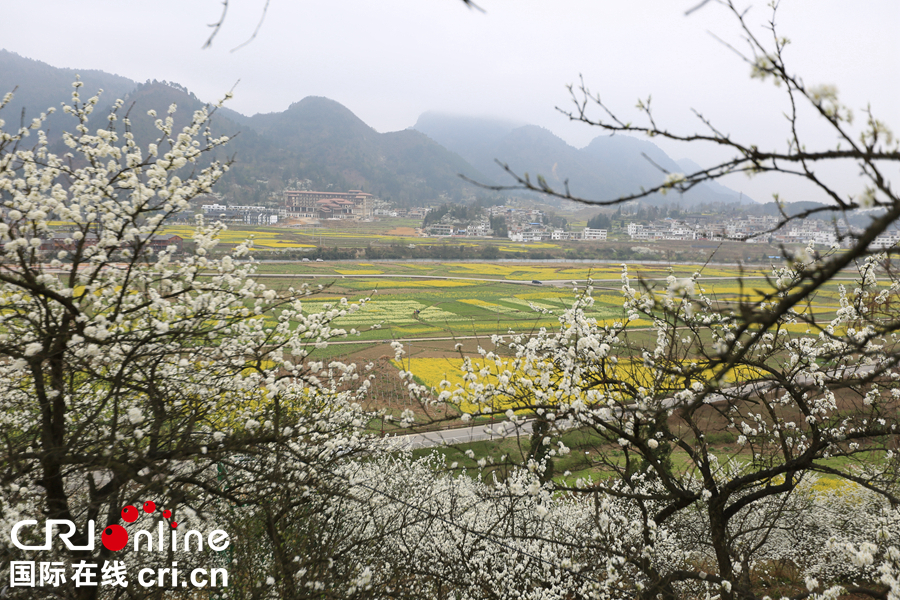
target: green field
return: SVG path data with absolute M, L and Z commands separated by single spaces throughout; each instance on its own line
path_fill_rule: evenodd
M 335 320 L 333 325 L 348 329 L 353 328 L 360 332 L 359 340 L 461 336 L 489 336 L 495 333 L 505 333 L 509 330 L 527 331 L 540 326 L 552 327 L 558 323 L 557 313 L 562 312 L 571 303 L 574 293 L 563 288 L 534 289 L 520 284 L 471 281 L 461 285 L 446 285 L 454 281 L 428 279 L 413 281 L 411 285 L 401 280 L 336 279 L 328 289 L 304 302 L 304 312 L 317 312 L 338 303 L 343 296 L 351 301 L 363 297 L 372 298 L 360 311 Z M 591 313 L 599 319 L 621 319 L 621 301 L 604 298 L 605 302 L 598 302 Z M 265 284 L 276 289 L 299 285 L 295 278 L 269 278 Z M 548 312 L 536 312 L 531 305 Z
M 311 312 L 319 311 L 345 297 L 351 300 L 368 297 L 372 299 L 360 312 L 337 319 L 336 325 L 360 330 L 362 340 L 413 337 L 488 335 L 556 325 L 558 313 L 568 307 L 585 286 L 587 277 L 593 278 L 595 306 L 588 313 L 599 320 L 611 322 L 622 319 L 621 266 L 603 265 L 594 268 L 566 265 L 535 265 L 480 263 L 377 263 L 340 261 L 329 263 L 281 263 L 261 265 L 260 274 L 266 285 L 277 290 L 296 288 L 305 283 L 315 287 L 322 285 L 324 290 L 303 304 Z M 746 273 L 743 287 L 738 281 L 739 270 L 720 266 L 705 269 L 699 287 L 719 302 L 758 301 L 773 290 L 760 271 Z M 801 310 L 814 312 L 818 318 L 829 318 L 838 307 L 838 286 L 851 280 L 849 273 L 845 281 L 832 281 L 819 292 L 813 305 Z M 661 267 L 641 265 L 629 271 L 643 278 L 658 290 L 665 291 L 669 271 Z M 684 277 L 700 266 L 673 266 L 674 275 Z
M 411 361 L 406 364 L 422 383 L 432 384 L 459 366 L 455 343 L 462 343 L 465 353 L 472 353 L 480 346 L 491 348 L 490 339 L 493 334 L 522 333 L 559 326 L 558 318 L 591 279 L 595 303 L 588 315 L 608 324 L 624 320 L 620 260 L 581 262 L 422 260 L 302 260 L 304 252 L 325 248 L 361 249 L 368 246 L 495 246 L 503 254 L 537 250 L 580 251 L 592 244 L 575 242 L 515 244 L 502 239 L 416 237 L 416 220 L 388 219 L 374 222 L 323 222 L 321 227 L 229 227 L 220 237 L 223 251 L 253 236 L 258 278 L 269 287 L 281 292 L 307 284 L 320 291 L 303 303 L 305 313 L 319 312 L 346 297 L 349 301 L 372 298 L 361 311 L 334 320 L 333 326 L 353 331 L 354 335 L 333 341 L 328 348 L 312 353 L 315 359 L 341 358 L 363 364 L 394 355 L 385 342 L 402 339 Z M 639 288 L 638 277 L 656 293 L 665 293 L 667 277 L 685 278 L 701 271 L 700 287 L 719 304 L 743 302 L 757 303 L 773 289 L 766 278 L 772 267 L 756 266 L 740 268 L 733 263 L 751 248 L 756 254 L 770 252 L 761 246 L 733 243 L 730 247 L 684 242 L 650 243 L 662 255 L 698 256 L 696 263 L 631 262 L 627 267 L 634 286 Z M 797 310 L 813 313 L 819 322 L 830 320 L 839 306 L 839 284 L 851 285 L 853 273 L 828 281 L 810 305 Z M 640 319 L 629 327 L 632 342 L 653 335 L 648 319 Z M 186 226 L 166 229 L 189 240 L 193 230 Z M 276 260 L 289 250 L 297 250 L 298 260 Z M 789 327 L 804 335 L 807 326 L 800 323 Z M 396 373 L 396 365 L 383 364 L 383 369 Z M 705 264 L 713 256 L 719 263 Z M 611 242 L 625 248 L 631 244 Z
M 432 387 L 445 380 L 459 383 L 461 359 L 454 346 L 461 342 L 465 355 L 474 355 L 479 346 L 492 350 L 491 335 L 532 332 L 540 328 L 554 329 L 559 326 L 559 316 L 584 288 L 587 277 L 594 279 L 594 305 L 587 314 L 607 324 L 624 321 L 621 265 L 544 263 L 312 261 L 261 263 L 259 278 L 276 291 L 307 284 L 324 286 L 324 290 L 303 302 L 304 312 L 318 312 L 346 297 L 350 302 L 367 297 L 371 299 L 361 311 L 335 320 L 334 326 L 356 330 L 359 334 L 333 342 L 326 350 L 313 352 L 313 358 L 338 358 L 359 364 L 378 363 L 372 406 L 401 410 L 407 407 L 397 369 L 411 370 L 419 383 Z M 745 270 L 723 265 L 673 265 L 671 269 L 663 265 L 630 265 L 629 274 L 641 278 L 658 293 L 664 293 L 670 273 L 682 278 L 702 269 L 699 288 L 719 303 L 757 302 L 773 291 L 762 270 Z M 824 285 L 810 305 L 796 308 L 799 313 L 812 312 L 819 323 L 831 321 L 839 307 L 839 285 L 852 288 L 852 272 L 843 276 Z M 630 342 L 652 344 L 655 334 L 648 319 L 640 319 L 629 326 Z M 392 362 L 393 350 L 385 343 L 401 339 L 405 353 L 402 363 Z M 800 323 L 785 327 L 803 336 L 807 331 L 807 325 Z

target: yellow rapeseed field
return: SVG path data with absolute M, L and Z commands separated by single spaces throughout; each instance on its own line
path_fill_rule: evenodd
M 595 295 L 593 296 L 595 303 L 599 303 L 612 305 L 622 307 L 625 301 L 625 297 L 621 295 L 611 295 L 603 294 L 601 295 Z
M 458 274 L 467 274 L 490 275 L 505 278 L 517 268 L 506 265 L 501 265 L 489 263 L 443 263 L 442 267 L 450 269 L 450 272 Z
M 465 385 L 462 369 L 463 359 L 458 357 L 448 358 L 426 358 L 405 358 L 398 362 L 394 360 L 394 364 L 397 368 L 411 371 L 423 385 L 438 390 L 443 380 L 449 382 L 451 390 Z M 652 384 L 653 371 L 636 362 L 623 360 L 616 367 L 610 366 L 612 376 L 620 381 L 629 381 L 635 385 L 643 385 L 648 386 Z M 726 384 L 751 379 L 755 374 L 751 369 L 743 368 L 738 372 L 730 371 L 725 375 L 722 382 Z M 497 384 L 495 373 L 497 369 L 496 365 L 489 361 L 487 365 L 488 374 L 479 381 L 485 384 Z M 498 400 L 494 410 L 505 410 L 509 408 L 516 408 L 523 405 L 511 398 L 507 403 Z M 465 412 L 473 413 L 479 410 L 477 406 L 464 402 L 460 408 Z M 482 360 L 478 357 L 472 359 L 473 367 L 477 371 L 484 365 Z M 586 396 L 586 391 L 582 390 L 579 395 Z M 513 380 L 522 373 L 513 375 Z M 671 385 L 672 390 L 679 386 Z
M 312 248 L 316 245 L 296 241 L 290 238 L 289 233 L 276 230 L 267 230 L 263 232 L 251 232 L 239 230 L 226 230 L 220 233 L 218 240 L 224 244 L 239 244 L 252 238 L 253 247 L 270 249 L 293 248 Z M 194 228 L 190 226 L 170 226 L 162 230 L 162 234 L 173 234 L 178 235 L 188 240 L 194 236 Z
M 559 248 L 559 245 L 545 242 L 529 242 L 527 243 L 522 243 L 515 246 L 505 245 L 497 246 L 501 251 L 510 252 L 521 252 L 526 249 L 552 249 Z

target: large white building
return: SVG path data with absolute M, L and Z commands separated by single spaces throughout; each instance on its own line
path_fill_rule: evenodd
M 454 235 L 455 231 L 455 227 L 451 224 L 441 223 L 436 223 L 429 225 L 426 229 L 427 233 L 432 236 L 450 236 Z
M 556 229 L 551 234 L 551 239 L 557 241 L 579 240 L 583 238 L 580 232 L 571 232 L 559 229 Z
M 586 241 L 607 241 L 607 229 L 593 229 L 585 227 L 582 233 L 582 239 Z
M 538 242 L 544 239 L 550 239 L 551 234 L 545 231 L 539 230 L 525 230 L 517 232 L 510 232 L 507 237 L 514 242 Z

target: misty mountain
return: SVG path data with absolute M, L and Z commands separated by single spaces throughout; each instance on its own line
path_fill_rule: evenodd
M 223 179 L 221 187 L 230 183 L 247 184 L 256 181 L 255 172 L 260 170 L 260 165 L 277 166 L 284 153 L 277 145 L 259 135 L 256 131 L 235 121 L 232 117 L 237 112 L 211 107 L 210 129 L 213 136 L 227 135 L 230 139 L 229 143 L 206 154 L 198 163 L 199 168 L 205 167 L 213 160 L 227 161 L 234 158 L 236 162 Z M 175 104 L 177 109 L 173 116 L 175 132 L 190 124 L 194 112 L 203 108 L 207 104 L 186 89 L 176 84 L 153 81 L 136 85 L 132 91 L 123 97 L 125 104 L 120 114 L 128 111 L 133 135 L 138 146 L 145 147 L 159 138 L 159 132 L 155 125 L 156 118 L 165 118 L 170 105 Z M 156 111 L 158 117 L 152 117 L 147 114 L 151 109 Z M 108 107 L 99 114 L 104 115 L 109 111 Z
M 250 118 L 250 126 L 289 152 L 293 160 L 293 172 L 310 179 L 335 182 L 338 188 L 364 189 L 378 196 L 405 203 L 413 203 L 435 199 L 443 195 L 448 199 L 459 200 L 474 193 L 474 188 L 458 177 L 460 173 L 474 179 L 482 178 L 480 173 L 459 156 L 417 131 L 407 130 L 380 134 L 338 102 L 322 97 L 307 97 L 281 113 L 257 114 Z
M 158 139 L 159 133 L 154 124 L 156 119 L 146 113 L 153 108 L 160 117 L 165 117 L 169 106 L 174 103 L 179 108 L 174 115 L 175 129 L 179 130 L 190 122 L 194 111 L 206 104 L 180 84 L 154 81 L 139 83 L 127 78 L 93 70 L 62 69 L 0 49 L 0 90 L 11 90 L 17 88 L 12 102 L 0 114 L 8 123 L 25 108 L 28 121 L 51 106 L 59 107 L 62 102 L 71 103 L 72 84 L 77 74 L 85 85 L 79 90 L 83 102 L 102 89 L 98 106 L 94 112 L 93 123 L 98 127 L 107 125 L 106 117 L 116 99 L 122 99 L 125 103 L 118 113 L 120 118 L 128 115 L 136 143 L 143 148 Z M 217 109 L 211 120 L 211 128 L 214 135 L 236 136 L 228 145 L 203 158 L 199 166 L 204 166 L 214 158 L 225 160 L 238 153 L 245 159 L 234 174 L 230 173 L 225 177 L 233 181 L 240 178 L 240 171 L 273 157 L 277 152 L 271 142 L 262 141 L 256 132 L 239 124 L 233 117 L 247 118 L 227 109 Z M 64 128 L 71 130 L 74 126 L 73 118 L 58 111 L 48 118 L 46 128 L 53 152 L 61 153 L 69 150 L 62 145 L 60 137 Z
M 3 109 L 6 122 L 12 124 L 11 117 L 19 118 L 24 108 L 26 123 L 51 107 L 57 108 L 56 114 L 49 116 L 47 129 L 51 139 L 60 133 L 58 123 L 71 127 L 72 120 L 59 110 L 61 103 L 72 104 L 73 83 L 77 76 L 84 85 L 78 90 L 82 104 L 95 95 L 100 97 L 95 113 L 98 123 L 106 124 L 105 118 L 116 99 L 123 99 L 125 104 L 119 113 L 120 117 L 128 113 L 133 125 L 132 131 L 142 142 L 158 136 L 153 124 L 154 120 L 145 114 L 151 107 L 164 116 L 170 104 L 175 103 L 180 107 L 175 119 L 179 128 L 188 123 L 194 110 L 205 104 L 181 85 L 155 81 L 142 84 L 127 78 L 97 70 L 82 70 L 59 68 L 0 49 L 0 94 L 15 90 L 13 100 Z M 235 129 L 234 121 L 226 119 L 231 129 Z
M 292 180 L 310 180 L 312 189 L 360 189 L 401 204 L 430 204 L 440 201 L 458 201 L 475 196 L 479 189 L 460 178 L 459 173 L 478 182 L 507 184 L 513 181 L 493 160 L 500 159 L 518 174 L 542 175 L 550 186 L 562 192 L 567 181 L 573 195 L 594 199 L 613 199 L 661 183 L 666 175 L 659 168 L 670 172 L 685 171 L 653 143 L 626 136 L 597 137 L 586 148 L 576 149 L 545 128 L 498 119 L 451 116 L 425 112 L 411 129 L 386 133 L 377 132 L 340 103 L 322 97 L 307 97 L 281 112 L 245 116 L 227 108 L 217 109 L 212 120 L 213 135 L 228 135 L 233 141 L 207 158 L 235 158 L 235 164 L 216 188 L 238 204 L 259 203 Z M 137 144 L 144 146 L 159 136 L 147 111 L 153 108 L 162 118 L 171 104 L 176 104 L 175 125 L 179 130 L 204 103 L 181 84 L 156 80 L 140 83 L 101 71 L 62 69 L 0 49 L 0 91 L 18 87 L 14 100 L 0 114 L 10 125 L 17 124 L 24 106 L 27 122 L 51 106 L 71 101 L 72 82 L 79 73 L 83 82 L 82 100 L 104 89 L 94 123 L 104 127 L 108 108 L 117 97 L 127 101 L 120 114 L 129 113 Z M 699 186 L 682 197 L 676 194 L 650 197 L 648 201 L 690 204 L 737 201 L 740 196 L 723 186 L 713 183 Z M 58 112 L 47 121 L 53 150 L 64 151 L 58 138 L 63 127 L 73 128 L 72 120 Z
M 228 193 L 240 203 L 259 203 L 271 191 L 293 179 L 309 179 L 314 189 L 360 189 L 402 204 L 427 204 L 442 200 L 461 200 L 474 195 L 478 189 L 459 178 L 460 172 L 478 181 L 485 178 L 463 159 L 419 132 L 409 130 L 382 134 L 371 128 L 345 107 L 331 99 L 310 97 L 294 104 L 285 111 L 248 117 L 229 109 L 217 109 L 212 120 L 213 134 L 231 136 L 229 144 L 207 159 L 235 157 L 234 166 L 220 182 L 217 189 Z M 72 83 L 79 73 L 83 82 L 82 99 L 88 99 L 100 88 L 104 89 L 96 114 L 95 126 L 106 126 L 105 116 L 116 98 L 126 100 L 120 116 L 128 110 L 135 141 L 142 146 L 157 139 L 158 133 L 146 111 L 153 109 L 163 118 L 170 104 L 176 104 L 175 125 L 177 131 L 188 123 L 194 111 L 205 104 L 180 84 L 152 81 L 141 83 L 99 71 L 61 69 L 0 49 L 0 90 L 11 90 L 18 86 L 14 100 L 0 115 L 10 125 L 16 124 L 24 106 L 27 122 L 49 107 L 71 101 Z M 74 121 L 59 112 L 48 120 L 53 150 L 63 151 L 59 137 L 63 127 L 73 129 Z M 275 185 L 260 185 L 268 181 Z
M 478 170 L 485 175 L 497 168 L 495 160 L 497 146 L 503 138 L 515 129 L 525 125 L 525 123 L 478 117 L 469 117 L 457 119 L 447 119 L 445 115 L 433 112 L 426 112 L 421 115 L 412 129 L 424 133 L 451 151 L 461 156 L 465 156 L 472 165 L 479 165 Z M 499 179 L 491 176 L 491 183 L 497 183 Z
M 495 159 L 507 164 L 512 171 L 520 175 L 528 173 L 534 183 L 540 174 L 554 190 L 563 192 L 567 181 L 571 194 L 587 199 L 609 200 L 660 184 L 664 181 L 667 172 L 683 172 L 683 168 L 653 143 L 624 135 L 596 137 L 586 148 L 579 149 L 571 146 L 548 130 L 532 125 L 517 126 L 505 121 L 430 113 L 424 113 L 413 127 L 459 154 L 488 177 L 489 182 L 512 185 L 513 179 L 496 164 Z M 683 196 L 676 194 L 650 196 L 644 201 L 652 203 L 680 203 L 686 205 L 705 203 L 739 201 L 739 194 L 721 185 L 711 186 L 705 184 L 696 187 Z

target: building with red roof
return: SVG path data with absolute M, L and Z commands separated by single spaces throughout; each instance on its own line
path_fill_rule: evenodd
M 330 218 L 363 220 L 372 218 L 374 211 L 374 196 L 359 190 L 351 190 L 347 192 L 325 192 L 302 190 L 285 190 L 283 194 L 285 210 L 292 216 L 298 217 L 326 219 Z

